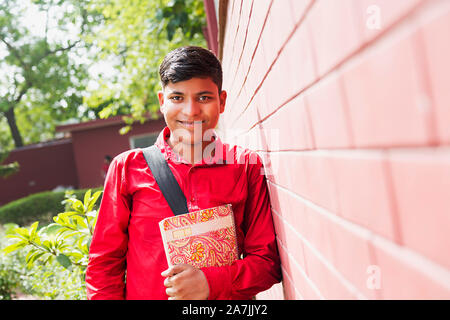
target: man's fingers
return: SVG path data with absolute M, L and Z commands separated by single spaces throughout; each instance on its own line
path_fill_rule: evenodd
M 170 277 L 166 277 L 168 278 L 165 278 L 164 282 L 164 286 L 168 288 L 169 287 L 171 287 L 170 281 Z
M 181 265 L 177 265 L 170 267 L 166 270 L 161 273 L 161 276 L 165 277 L 169 277 L 181 272 L 190 266 L 183 264 L 179 264 Z
M 168 287 L 170 288 L 166 288 L 166 293 L 170 298 L 179 300 L 183 299 L 183 290 L 180 290 L 173 287 Z
M 173 275 L 172 272 L 173 272 L 172 269 L 174 267 L 169 267 L 169 268 L 162 272 L 161 275 L 161 276 L 165 277 L 169 277 Z
M 171 276 L 166 278 L 164 281 L 164 286 L 168 288 L 168 287 L 172 287 L 177 284 L 176 283 L 178 278 L 178 277 L 176 274 L 175 276 Z

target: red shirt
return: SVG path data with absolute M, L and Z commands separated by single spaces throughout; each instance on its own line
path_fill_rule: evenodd
M 249 299 L 256 294 L 271 287 L 281 279 L 280 264 L 273 225 L 268 191 L 261 160 L 256 153 L 238 146 L 231 146 L 223 142 L 216 135 L 216 147 L 214 156 L 203 159 L 203 163 L 191 165 L 172 151 L 166 141 L 171 133 L 167 126 L 160 134 L 155 144 L 160 148 L 186 197 L 189 212 L 230 203 L 234 211 L 239 250 L 243 258 L 226 267 L 207 267 L 202 269 L 207 279 L 210 291 L 209 299 Z M 106 178 L 104 192 L 90 248 L 89 261 L 86 274 L 87 299 L 168 299 L 165 292 L 164 279 L 160 273 L 168 268 L 158 224 L 160 220 L 173 215 L 154 178 L 145 160 L 141 149 L 134 149 L 116 156 L 111 164 Z

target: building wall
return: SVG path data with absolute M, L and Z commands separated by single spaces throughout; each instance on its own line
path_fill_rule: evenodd
M 102 167 L 105 155 L 109 155 L 113 157 L 125 151 L 130 149 L 130 137 L 133 136 L 151 133 L 151 132 L 158 133 L 164 128 L 165 124 L 164 119 L 152 121 L 141 124 L 133 124 L 133 129 L 124 135 L 120 135 L 119 131 L 123 124 L 110 125 L 105 127 L 86 129 L 72 132 L 72 136 L 75 158 L 75 162 L 80 188 L 86 188 L 102 186 L 104 182 L 102 175 Z
M 227 108 L 220 121 L 220 128 L 226 141 L 243 145 L 258 151 L 264 160 L 282 266 L 283 282 L 257 297 L 272 299 L 407 299 L 450 298 L 450 97 L 449 83 L 450 73 L 450 0 L 229 0 L 223 50 L 224 89 L 228 91 Z
M 8 157 L 4 163 L 18 162 L 20 166 L 20 171 L 6 178 L 0 178 L 0 206 L 19 198 L 42 191 L 52 190 L 59 186 L 69 187 L 68 186 L 76 187 L 78 183 L 76 174 L 72 145 L 70 138 L 46 143 L 23 147 L 11 151 Z

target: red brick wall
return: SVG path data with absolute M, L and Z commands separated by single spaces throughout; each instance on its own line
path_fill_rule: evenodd
M 275 299 L 407 299 L 450 298 L 450 40 L 450 0 L 229 0 L 223 51 L 224 87 L 228 92 L 227 108 L 220 121 L 220 128 L 226 140 L 258 150 L 265 162 L 282 265 L 283 282 L 257 297 Z

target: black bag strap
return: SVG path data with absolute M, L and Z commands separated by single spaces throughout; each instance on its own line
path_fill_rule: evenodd
M 174 176 L 163 155 L 157 146 L 153 145 L 143 149 L 143 155 L 154 177 L 170 207 L 175 215 L 183 214 L 188 212 L 187 204 L 187 200 Z

